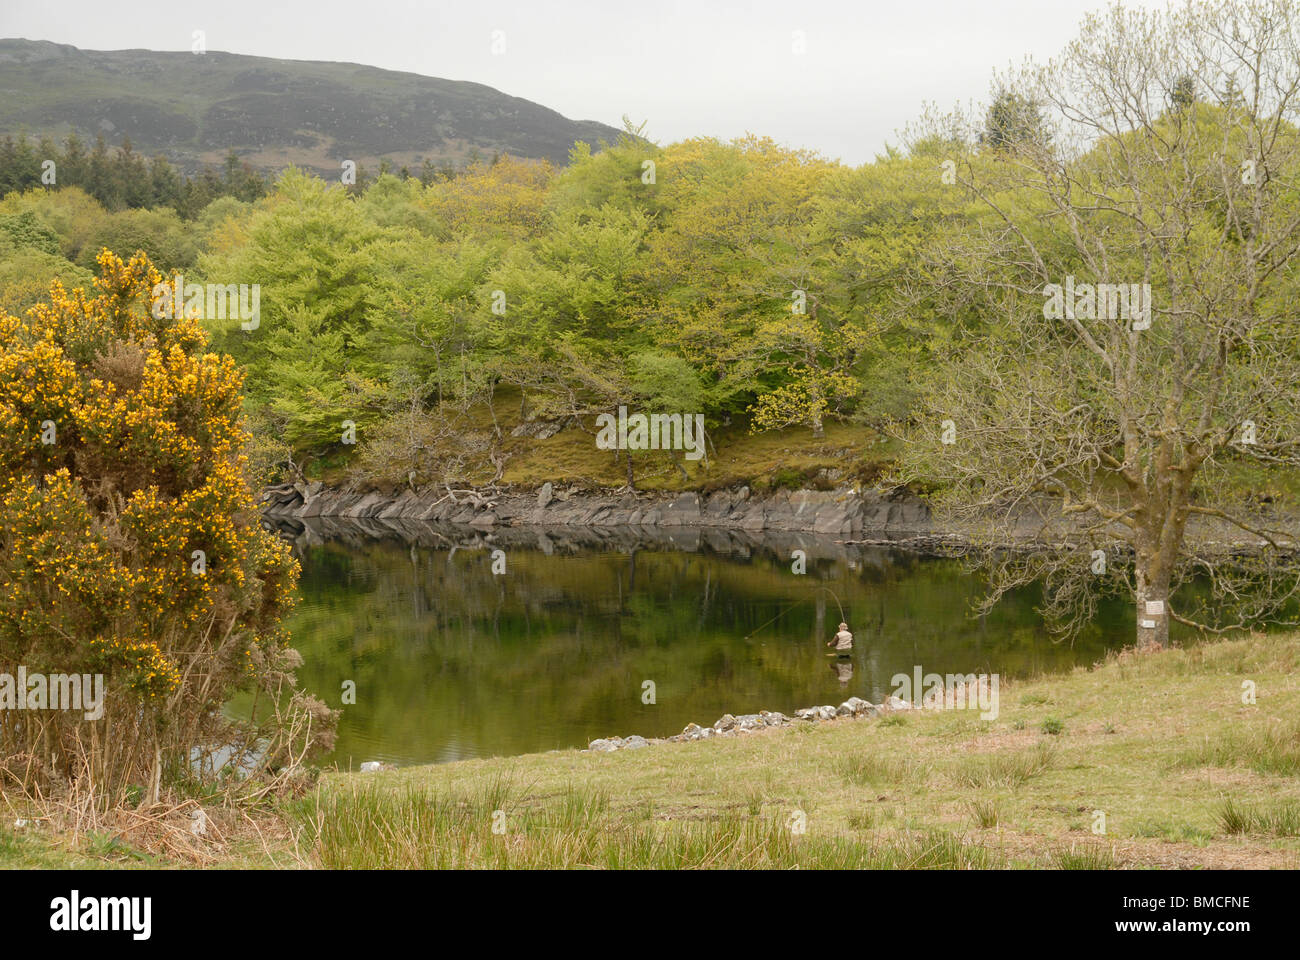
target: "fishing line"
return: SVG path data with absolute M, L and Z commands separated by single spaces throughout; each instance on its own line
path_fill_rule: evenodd
M 798 606 L 809 601 L 812 598 L 804 598 L 795 602 L 779 612 L 773 617 L 761 625 L 749 634 L 745 635 L 743 639 L 747 640 L 778 619 Z M 817 589 L 827 592 L 835 599 L 840 612 L 841 622 L 846 622 L 843 605 L 836 593 L 828 587 L 820 586 Z
M 828 587 L 824 586 L 820 586 L 819 589 L 830 593 L 835 600 L 839 609 L 841 617 L 841 622 L 846 622 L 843 605 L 835 592 Z
M 782 610 L 776 615 L 757 628 L 749 634 L 745 635 L 742 639 L 747 640 L 785 614 L 789 612 L 802 603 L 808 602 L 807 597 L 794 603 Z

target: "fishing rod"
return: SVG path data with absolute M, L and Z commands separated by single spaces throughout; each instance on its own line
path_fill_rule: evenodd
M 747 640 L 781 617 L 803 603 L 809 602 L 810 598 L 806 597 L 795 602 L 781 611 L 749 634 L 745 635 L 743 639 Z M 831 594 L 839 607 L 841 622 L 846 622 L 843 605 L 836 593 L 828 587 L 820 586 L 817 589 Z

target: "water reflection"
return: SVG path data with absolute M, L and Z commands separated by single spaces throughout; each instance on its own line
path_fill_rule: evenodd
M 356 683 L 356 703 L 345 708 L 333 761 L 355 767 L 363 760 L 426 763 L 581 746 L 597 736 L 676 734 L 689 721 L 707 724 L 726 712 L 784 711 L 859 696 L 876 703 L 889 695 L 892 675 L 923 665 L 926 671 L 1025 675 L 1093 661 L 1132 633 L 1122 607 L 1105 607 L 1087 635 L 1072 646 L 1052 643 L 1034 610 L 1036 591 L 1015 593 L 984 619 L 968 615 L 980 585 L 954 562 L 881 547 L 857 548 L 801 536 L 759 538 L 716 531 L 508 530 L 486 533 L 441 527 L 319 522 L 291 528 L 303 563 L 302 600 L 289 625 L 304 659 L 301 684 L 338 708 L 344 681 Z M 852 649 L 839 656 L 825 644 L 841 619 L 856 626 Z M 807 552 L 807 574 L 791 573 L 791 550 Z M 506 551 L 506 574 L 492 574 L 491 550 Z

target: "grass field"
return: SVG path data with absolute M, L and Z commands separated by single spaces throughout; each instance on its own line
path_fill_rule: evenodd
M 1138 657 L 1129 654 L 1065 675 L 1001 685 L 1000 715 L 986 722 L 975 711 L 899 711 L 880 718 L 813 723 L 741 736 L 601 755 L 574 750 L 363 774 L 331 773 L 307 796 L 243 812 L 212 810 L 216 836 L 193 857 L 169 856 L 145 835 L 76 834 L 47 822 L 0 830 L 0 864 L 9 867 L 255 866 L 347 868 L 488 867 L 1293 868 L 1300 865 L 1300 636 L 1256 636 Z M 1254 685 L 1256 704 L 1242 703 L 1246 681 Z

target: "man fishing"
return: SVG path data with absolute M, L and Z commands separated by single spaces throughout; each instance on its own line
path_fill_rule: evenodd
M 847 657 L 851 653 L 853 642 L 853 634 L 849 632 L 847 623 L 841 622 L 835 635 L 826 645 L 829 646 L 834 645 L 836 653 L 842 657 Z

